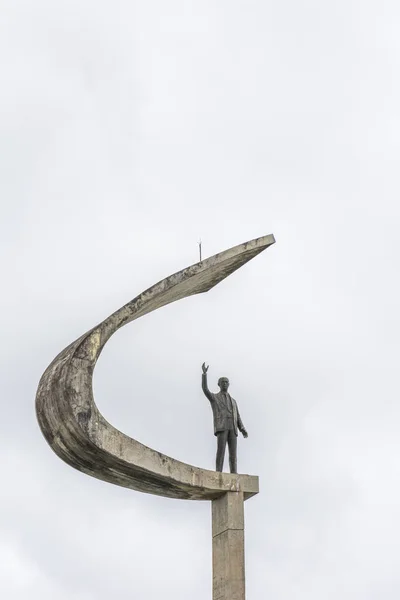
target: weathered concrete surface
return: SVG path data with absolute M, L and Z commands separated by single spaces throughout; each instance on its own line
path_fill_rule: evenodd
M 92 384 L 93 370 L 106 341 L 122 326 L 150 312 L 179 299 L 209 290 L 248 261 L 274 243 L 274 236 L 268 235 L 235 247 L 189 267 L 159 282 L 138 296 L 70 345 L 55 358 L 41 378 L 37 392 L 36 405 L 38 421 L 44 436 L 56 454 L 70 465 L 85 473 L 106 481 L 140 491 L 175 498 L 202 500 L 213 500 L 228 491 L 241 491 L 246 499 L 258 492 L 258 477 L 218 473 L 197 468 L 175 460 L 145 446 L 114 428 L 104 419 L 94 402 Z
M 212 502 L 213 570 L 213 600 L 245 600 L 245 565 L 244 542 L 244 497 L 242 492 L 228 492 Z

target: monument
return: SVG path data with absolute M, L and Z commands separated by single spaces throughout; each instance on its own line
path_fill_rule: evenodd
M 91 476 L 138 491 L 178 499 L 209 500 L 212 504 L 213 600 L 245 600 L 244 543 L 244 501 L 258 493 L 258 477 L 231 472 L 211 471 L 195 467 L 166 456 L 140 443 L 116 429 L 105 420 L 94 402 L 92 382 L 94 367 L 105 344 L 120 327 L 142 316 L 170 303 L 192 295 L 208 291 L 236 270 L 275 242 L 272 234 L 245 243 L 210 257 L 162 280 L 138 296 L 65 348 L 52 362 L 41 377 L 36 397 L 36 413 L 41 431 L 54 452 L 69 465 Z M 233 402 L 231 402 L 232 422 L 224 421 L 223 425 L 240 427 L 238 415 L 235 422 Z M 229 427 L 221 440 L 229 443 Z M 222 382 L 221 393 L 227 393 L 226 383 Z M 241 432 L 246 431 L 240 421 Z
M 203 373 L 202 378 L 202 388 L 204 393 L 209 400 L 213 411 L 214 423 L 214 433 L 217 437 L 216 471 L 222 472 L 226 447 L 228 443 L 229 453 L 230 473 L 237 473 L 237 443 L 238 429 L 246 439 L 249 435 L 242 422 L 236 401 L 232 398 L 228 392 L 230 382 L 227 377 L 220 377 L 218 381 L 220 392 L 216 394 L 211 393 L 208 388 L 207 379 L 207 372 L 209 367 L 203 363 L 202 368 Z

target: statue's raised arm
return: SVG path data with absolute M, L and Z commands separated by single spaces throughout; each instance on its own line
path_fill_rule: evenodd
M 207 377 L 207 372 L 209 367 L 208 365 L 206 366 L 205 362 L 203 362 L 202 367 L 202 388 L 204 393 L 211 403 L 212 401 L 213 403 L 214 397 L 213 395 L 208 388 Z

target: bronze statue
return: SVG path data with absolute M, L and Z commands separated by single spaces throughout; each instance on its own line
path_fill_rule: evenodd
M 248 435 L 240 416 L 236 401 L 232 398 L 228 392 L 229 384 L 229 379 L 223 376 L 217 381 L 220 388 L 220 393 L 213 393 L 208 389 L 207 380 L 207 372 L 209 367 L 203 363 L 202 368 L 202 388 L 204 393 L 210 402 L 213 411 L 214 423 L 214 433 L 217 437 L 216 471 L 222 472 L 226 446 L 228 442 L 229 454 L 230 473 L 237 473 L 237 442 L 238 430 L 242 433 L 243 437 L 247 439 Z

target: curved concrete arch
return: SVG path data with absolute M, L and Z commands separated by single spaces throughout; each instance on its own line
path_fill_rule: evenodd
M 91 476 L 138 491 L 174 498 L 201 500 L 212 500 L 229 491 L 242 491 L 246 498 L 258 493 L 258 477 L 247 475 L 236 475 L 205 470 L 186 464 L 164 455 L 142 444 L 119 431 L 106 421 L 95 404 L 92 387 L 92 375 L 97 360 L 108 339 L 122 326 L 152 311 L 182 298 L 209 290 L 248 261 L 275 242 L 273 235 L 268 235 L 240 245 L 208 258 L 166 278 L 145 291 L 67 347 L 55 358 L 41 377 L 36 398 L 36 410 L 39 424 L 45 438 L 56 454 L 71 466 Z

